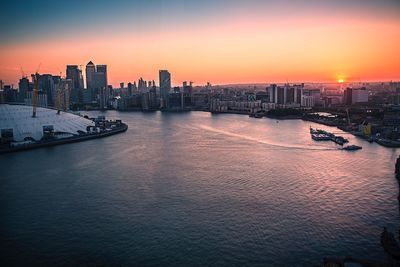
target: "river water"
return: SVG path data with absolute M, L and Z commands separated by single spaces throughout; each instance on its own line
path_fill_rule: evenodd
M 121 113 L 109 111 L 102 114 L 110 118 L 120 118 L 129 125 L 129 130 L 125 133 L 106 138 L 0 156 L 0 239 L 4 266 L 308 266 L 320 263 L 324 256 L 349 256 L 376 259 L 386 259 L 379 238 L 383 225 L 396 232 L 399 225 L 398 184 L 393 174 L 395 161 L 399 152 L 346 135 L 350 143 L 363 146 L 363 150 L 352 152 L 341 151 L 333 142 L 316 142 L 310 139 L 309 125 L 340 133 L 338 129 L 297 120 L 278 121 L 269 119 L 256 119 L 241 115 L 223 114 L 214 115 L 204 112 L 172 113 Z M 91 111 L 92 116 L 100 113 Z

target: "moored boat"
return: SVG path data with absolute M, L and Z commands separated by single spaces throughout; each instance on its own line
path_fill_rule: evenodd
M 349 142 L 349 141 L 341 136 L 334 136 L 336 137 L 332 138 L 332 142 L 333 141 L 338 144 L 340 145 L 344 145 L 345 143 Z
M 353 151 L 358 150 L 363 148 L 361 146 L 353 145 L 349 145 L 344 147 L 341 149 L 349 151 Z
M 318 141 L 332 141 L 336 143 L 336 144 L 343 145 L 348 142 L 348 140 L 341 136 L 337 136 L 334 134 L 330 132 L 320 129 L 315 129 L 310 126 L 310 133 L 313 140 Z
M 317 134 L 318 133 L 317 130 L 313 129 L 310 125 L 310 134 Z
M 311 134 L 312 139 L 316 141 L 330 141 L 331 139 L 332 138 L 324 134 Z

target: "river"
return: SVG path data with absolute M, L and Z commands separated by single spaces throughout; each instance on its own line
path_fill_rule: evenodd
M 349 256 L 376 259 L 386 259 L 379 238 L 383 225 L 396 232 L 399 225 L 398 184 L 394 176 L 394 165 L 399 151 L 367 142 L 347 134 L 351 144 L 361 145 L 364 149 L 352 152 L 342 151 L 333 142 L 315 142 L 310 138 L 309 125 L 337 133 L 343 133 L 338 129 L 299 120 L 278 121 L 270 119 L 257 119 L 235 114 L 212 114 L 204 112 L 170 113 L 155 112 L 151 113 L 109 111 L 101 113 L 109 118 L 119 118 L 130 126 L 127 132 L 110 137 L 83 142 L 4 155 L 0 155 L 0 236 L 3 266 L 241 266 L 310 266 L 320 263 L 324 256 Z M 101 112 L 85 112 L 93 116 Z

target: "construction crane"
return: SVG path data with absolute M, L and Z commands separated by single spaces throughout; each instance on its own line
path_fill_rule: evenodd
M 57 67 L 58 70 L 60 75 L 60 79 L 62 76 L 62 72 L 59 67 Z
M 32 117 L 35 118 L 36 116 L 37 96 L 38 98 L 38 80 L 37 76 L 40 74 L 36 73 L 33 77 L 34 81 L 34 86 L 32 96 Z
M 38 94 L 38 79 L 39 73 L 38 73 L 42 63 L 39 64 L 34 76 L 33 75 L 34 87 L 32 95 L 32 117 L 35 118 L 36 116 L 36 110 Z M 22 71 L 22 68 L 21 69 Z
M 69 104 L 70 93 L 68 83 L 66 83 L 64 88 L 63 86 L 64 95 L 63 93 L 64 97 L 64 112 L 67 112 L 68 107 L 69 109 L 70 102 Z

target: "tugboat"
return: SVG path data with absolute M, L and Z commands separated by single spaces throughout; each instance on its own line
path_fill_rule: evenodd
M 340 145 L 344 145 L 345 143 L 349 142 L 349 141 L 341 136 L 334 136 L 336 137 L 332 138 L 332 142 L 333 141 L 338 144 Z
M 362 147 L 355 145 L 349 145 L 344 147 L 343 146 L 342 150 L 350 151 L 354 151 L 357 150 L 362 149 Z

